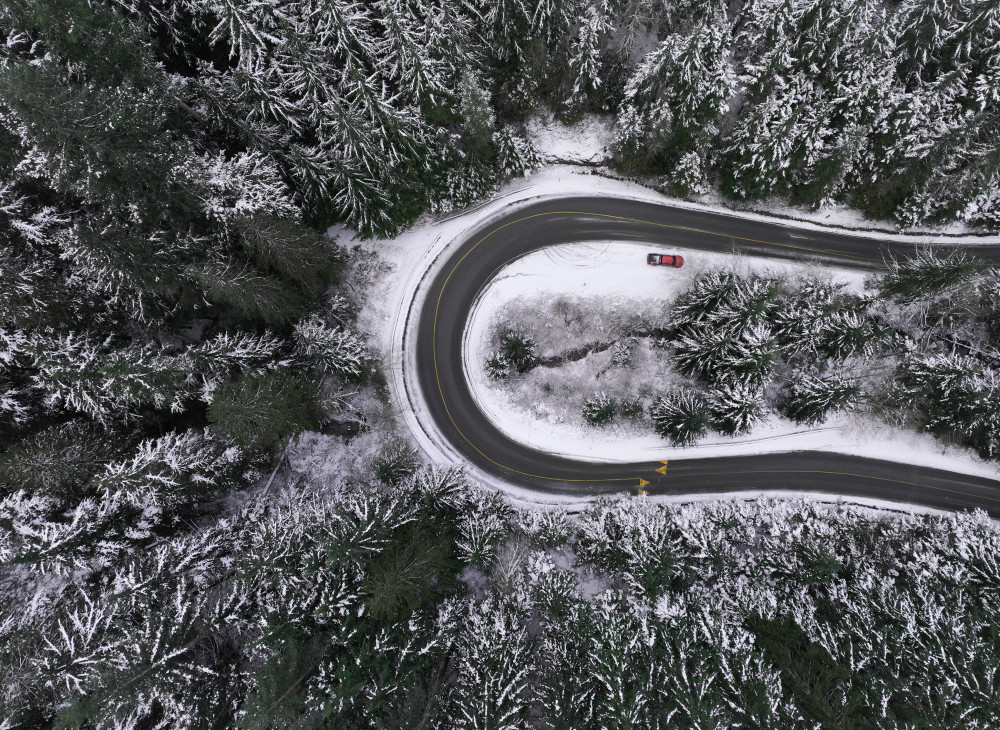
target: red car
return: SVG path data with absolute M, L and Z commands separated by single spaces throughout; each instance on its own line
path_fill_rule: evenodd
M 683 266 L 684 260 L 682 256 L 676 255 L 670 255 L 651 253 L 647 257 L 647 264 L 657 266 L 670 266 L 676 268 Z

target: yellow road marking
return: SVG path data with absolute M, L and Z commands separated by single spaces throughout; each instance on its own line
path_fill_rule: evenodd
M 510 472 L 542 480 L 578 483 L 600 483 L 622 481 L 632 481 L 632 478 L 590 479 L 565 479 L 533 474 L 508 467 L 496 461 L 486 454 L 464 434 L 455 422 L 443 393 L 437 359 L 436 342 L 437 321 L 444 292 L 456 270 L 472 252 L 493 235 L 507 227 L 533 218 L 556 215 L 584 215 L 640 223 L 653 226 L 700 233 L 723 238 L 735 239 L 778 247 L 794 249 L 881 263 L 881 260 L 811 248 L 728 235 L 688 227 L 672 225 L 613 215 L 575 211 L 552 211 L 529 215 L 506 223 L 488 232 L 467 251 L 452 268 L 442 285 L 436 305 L 432 333 L 432 351 L 435 374 L 441 401 L 456 432 L 478 453 L 489 462 Z M 785 471 L 757 471 L 705 474 L 706 477 L 763 473 L 808 474 L 827 474 L 871 479 L 949 492 L 966 496 L 1000 502 L 998 499 L 945 488 L 886 478 L 835 472 L 789 470 Z M 640 479 L 640 486 L 650 483 Z M 662 461 L 664 470 L 668 462 Z
M 660 467 L 655 470 L 658 474 L 664 475 L 666 474 L 667 466 L 665 465 Z
M 741 471 L 705 473 L 704 477 L 733 476 L 743 476 L 755 474 L 818 474 L 849 477 L 879 481 L 951 493 L 1000 503 L 1000 498 L 992 497 L 963 491 L 902 480 L 893 478 L 843 472 L 818 470 L 747 470 Z
M 651 483 L 650 482 L 641 478 L 639 478 L 639 487 L 644 487 Z

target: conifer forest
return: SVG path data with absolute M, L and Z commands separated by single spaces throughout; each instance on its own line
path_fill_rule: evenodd
M 1000 1 L 991 0 L 0 0 L 0 730 L 211 728 L 826 730 L 988 730 L 1000 727 L 1000 528 L 984 513 L 918 514 L 796 499 L 676 503 L 604 498 L 571 509 L 527 507 L 467 475 L 461 464 L 430 463 L 406 434 L 390 395 L 387 358 L 363 308 L 389 296 L 377 254 L 364 246 L 476 204 L 541 164 L 525 122 L 541 110 L 568 124 L 598 114 L 611 122 L 613 171 L 681 198 L 713 191 L 735 205 L 772 198 L 815 209 L 835 202 L 902 229 L 1000 232 Z M 796 366 L 796 379 L 781 382 L 780 408 L 804 424 L 870 396 L 869 386 L 840 367 L 892 351 L 900 360 L 891 388 L 920 427 L 996 459 L 1000 451 L 1000 359 L 941 353 L 926 342 L 959 334 L 1000 353 L 1000 279 L 970 255 L 936 258 L 891 266 L 870 298 L 709 273 L 679 302 L 674 356 L 715 395 L 687 391 L 657 400 L 653 421 L 666 440 L 688 444 L 709 427 L 746 430 L 779 359 Z M 336 469 L 288 468 L 298 443 L 316 433 L 339 444 L 343 464 Z M 754 399 L 729 380 L 733 358 L 759 359 Z M 505 373 L 529 362 L 515 346 L 494 364 Z M 711 349 L 727 315 L 730 351 Z M 594 419 L 616 408 L 594 396 Z M 891 320 L 889 305 L 921 319 Z

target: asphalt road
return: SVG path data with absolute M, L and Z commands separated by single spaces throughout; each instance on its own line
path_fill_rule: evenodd
M 887 256 L 904 256 L 912 251 L 911 245 L 831 232 L 815 232 L 735 217 L 617 198 L 573 197 L 527 205 L 472 233 L 454 253 L 432 282 L 426 303 L 418 315 L 416 346 L 419 386 L 439 430 L 470 463 L 511 483 L 544 493 L 585 496 L 636 492 L 641 478 L 651 483 L 644 488 L 651 494 L 688 494 L 753 490 L 811 491 L 913 503 L 946 510 L 981 508 L 1000 518 L 1000 481 L 923 467 L 825 452 L 806 451 L 760 455 L 683 459 L 622 464 L 589 463 L 562 458 L 515 443 L 494 428 L 472 398 L 462 366 L 462 341 L 467 319 L 478 293 L 505 265 L 537 249 L 554 244 L 614 240 L 648 242 L 654 250 L 678 247 L 742 253 L 771 258 L 813 261 L 876 271 Z M 1000 247 L 983 247 L 976 250 L 984 258 L 1000 262 Z

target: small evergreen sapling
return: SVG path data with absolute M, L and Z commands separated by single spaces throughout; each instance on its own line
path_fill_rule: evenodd
M 628 368 L 632 363 L 633 358 L 632 347 L 632 343 L 628 341 L 619 341 L 614 344 L 611 349 L 611 359 L 614 366 L 620 368 Z
M 535 350 L 536 344 L 533 339 L 517 332 L 507 331 L 500 336 L 500 341 L 502 356 L 520 373 L 525 373 L 535 362 Z
M 589 424 L 599 426 L 608 424 L 613 420 L 616 412 L 616 403 L 605 392 L 601 391 L 593 395 L 585 400 L 582 410 L 583 417 Z
M 485 370 L 488 377 L 493 380 L 502 380 L 508 377 L 511 373 L 511 363 L 502 352 L 495 352 L 485 361 Z

